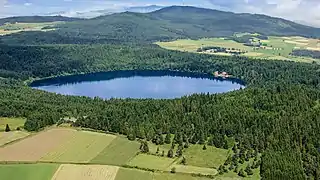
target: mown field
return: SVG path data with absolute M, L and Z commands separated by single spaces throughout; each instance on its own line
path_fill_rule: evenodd
M 139 148 L 141 144 L 137 141 L 129 141 L 125 137 L 100 133 L 86 131 L 82 131 L 70 128 L 51 128 L 21 140 L 0 147 L 0 173 L 4 172 L 4 176 L 13 180 L 28 179 L 36 180 L 51 179 L 60 180 L 67 179 L 71 180 L 86 179 L 134 180 L 137 179 L 164 180 L 168 179 L 185 180 L 209 179 L 193 175 L 197 174 L 208 175 L 218 177 L 221 179 L 239 178 L 238 173 L 230 172 L 219 175 L 217 170 L 219 166 L 223 164 L 232 152 L 231 150 L 220 149 L 210 146 L 203 150 L 201 145 L 192 145 L 183 151 L 183 156 L 187 161 L 186 165 L 181 164 L 182 157 L 167 158 L 167 153 L 172 144 L 156 145 L 149 142 L 150 150 L 149 154 L 140 153 Z M 255 169 L 255 175 L 249 177 L 251 178 L 259 176 L 259 171 Z M 19 174 L 11 175 L 13 171 L 22 172 Z M 245 168 L 249 162 L 247 162 L 239 168 Z M 9 133 L 24 133 L 19 131 Z M 170 173 L 175 168 L 175 174 Z M 176 146 L 174 152 L 178 149 Z
M 196 53 L 198 48 L 209 46 L 212 46 L 228 48 L 234 48 L 242 50 L 248 53 L 241 55 L 254 58 L 261 58 L 273 60 L 292 60 L 298 62 L 314 62 L 312 61 L 320 62 L 318 59 L 314 59 L 307 57 L 297 57 L 289 55 L 293 49 L 297 49 L 320 50 L 320 41 L 317 39 L 312 39 L 301 37 L 295 37 L 297 36 L 289 37 L 276 37 L 272 36 L 267 40 L 261 40 L 262 43 L 268 45 L 258 49 L 254 48 L 232 40 L 227 40 L 224 38 L 208 38 L 196 40 L 186 39 L 182 39 L 169 42 L 157 42 L 156 44 L 163 48 L 173 50 L 192 52 Z M 204 53 L 219 55 L 224 55 L 231 56 L 227 53 L 214 53 L 206 52 Z
M 13 131 L 17 129 L 19 127 L 23 127 L 26 120 L 27 119 L 21 118 L 12 118 L 0 117 L 0 132 L 5 130 L 6 125 L 8 124 L 11 130 Z

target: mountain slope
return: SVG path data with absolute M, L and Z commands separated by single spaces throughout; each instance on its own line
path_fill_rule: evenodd
M 172 6 L 149 13 L 141 13 L 127 12 L 108 15 L 86 20 L 76 21 L 63 24 L 57 26 L 58 32 L 42 33 L 40 38 L 32 38 L 33 35 L 23 33 L 1 38 L 3 42 L 16 42 L 11 39 L 17 39 L 16 43 L 27 43 L 31 44 L 38 43 L 50 43 L 55 40 L 50 36 L 55 34 L 63 39 L 64 37 L 75 41 L 75 43 L 79 43 L 86 42 L 93 43 L 97 42 L 102 43 L 148 43 L 156 41 L 163 41 L 181 38 L 189 38 L 194 39 L 208 37 L 230 36 L 234 34 L 243 32 L 258 33 L 265 35 L 271 35 L 288 36 L 290 35 L 320 37 L 320 29 L 306 26 L 282 19 L 263 15 L 249 14 L 240 14 L 200 8 L 181 6 Z

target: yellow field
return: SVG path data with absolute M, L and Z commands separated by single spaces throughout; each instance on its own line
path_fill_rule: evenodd
M 92 132 L 80 131 L 74 131 L 72 135 L 65 143 L 61 143 L 54 151 L 48 152 L 45 156 L 41 158 L 41 161 L 48 162 L 65 162 L 72 163 L 70 162 L 81 163 L 86 163 L 90 161 L 106 148 L 117 136 L 105 134 Z
M 61 165 L 54 175 L 52 179 L 53 180 L 114 180 L 117 174 L 119 167 L 103 165 L 72 165 L 66 164 L 68 165 Z
M 19 139 L 21 139 L 29 135 L 29 133 L 21 131 L 13 131 L 9 132 L 0 132 L 0 146 L 2 146 L 9 143 Z
M 0 148 L 0 161 L 21 161 L 19 162 L 28 161 L 33 161 L 31 162 L 37 161 L 48 153 L 54 150 L 70 138 L 72 137 L 74 130 L 66 129 L 50 129 L 52 130 L 45 131 L 38 134 L 25 139 L 16 143 L 11 144 L 4 147 Z

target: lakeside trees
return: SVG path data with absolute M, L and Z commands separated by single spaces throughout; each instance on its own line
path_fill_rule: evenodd
M 221 148 L 230 148 L 226 137 L 233 137 L 237 143 L 236 149 L 240 151 L 240 160 L 245 161 L 248 153 L 252 151 L 263 153 L 261 169 L 261 175 L 263 179 L 285 178 L 300 179 L 302 174 L 311 178 L 319 177 L 319 173 L 320 145 L 318 140 L 320 136 L 320 107 L 319 103 L 320 95 L 320 75 L 319 66 L 312 64 L 297 63 L 281 61 L 252 60 L 242 57 L 224 57 L 194 54 L 163 50 L 157 47 L 96 45 L 34 46 L 12 46 L 2 45 L 0 56 L 2 64 L 0 64 L 1 75 L 7 79 L 0 79 L 0 116 L 11 117 L 27 117 L 25 129 L 34 131 L 55 123 L 64 117 L 74 117 L 78 119 L 74 125 L 78 126 L 128 135 L 129 139 L 144 138 L 159 144 L 178 144 L 180 149 L 188 147 L 189 143 L 196 144 L 205 144 Z M 31 77 L 43 77 L 68 73 L 90 72 L 123 69 L 160 69 L 209 73 L 216 71 L 225 71 L 245 81 L 248 88 L 229 93 L 216 95 L 200 94 L 172 100 L 146 100 L 118 99 L 104 100 L 97 98 L 75 97 L 63 96 L 32 89 L 23 85 L 20 80 L 25 80 Z M 172 151 L 168 154 L 173 157 L 176 153 Z M 175 135 L 172 143 L 170 135 Z

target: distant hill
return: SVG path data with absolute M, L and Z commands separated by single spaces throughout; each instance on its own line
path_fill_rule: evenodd
M 185 6 L 174 6 L 170 7 L 166 7 L 156 11 L 148 13 L 141 13 L 127 12 L 108 15 L 90 19 L 66 23 L 58 26 L 58 31 L 47 34 L 49 36 L 56 32 L 62 40 L 65 36 L 69 42 L 75 41 L 75 43 L 89 42 L 110 43 L 148 43 L 156 41 L 165 41 L 180 38 L 188 38 L 195 39 L 207 37 L 213 37 L 230 36 L 236 33 L 246 32 L 253 33 L 259 33 L 265 35 L 290 36 L 293 35 L 311 37 L 320 37 L 320 29 L 302 25 L 286 20 L 263 15 L 226 12 L 209 9 L 200 8 Z M 13 35 L 9 37 L 3 37 L 2 41 L 16 42 L 12 39 L 16 38 L 21 43 L 49 43 L 53 42 L 53 38 L 47 37 L 46 32 L 38 35 L 29 33 L 27 37 L 22 33 L 17 35 Z M 34 35 L 42 37 L 36 38 L 32 38 Z
M 2 25 L 6 23 L 13 23 L 17 22 L 24 23 L 40 23 L 47 22 L 64 21 L 68 22 L 73 21 L 80 20 L 79 18 L 75 18 L 60 16 L 21 16 L 17 17 L 11 17 L 0 19 L 0 25 Z

